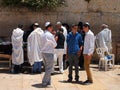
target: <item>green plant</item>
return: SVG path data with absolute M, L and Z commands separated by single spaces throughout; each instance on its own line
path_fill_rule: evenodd
M 2 0 L 2 2 L 6 5 L 7 5 L 13 6 L 18 4 L 22 1 L 20 0 Z
M 5 5 L 14 6 L 19 6 L 17 5 L 22 6 L 24 6 L 29 8 L 38 9 L 46 8 L 49 9 L 58 7 L 65 4 L 65 0 L 2 0 Z

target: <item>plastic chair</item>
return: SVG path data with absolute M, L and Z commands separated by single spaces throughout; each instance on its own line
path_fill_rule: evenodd
M 114 67 L 114 57 L 115 59 L 114 54 L 109 54 L 108 52 L 108 55 L 106 55 L 104 54 L 108 51 L 104 48 L 97 48 L 96 51 L 100 58 L 99 63 L 98 67 L 99 65 L 99 69 L 100 71 L 101 67 L 105 69 L 105 71 L 108 70 L 109 62 L 111 62 L 113 66 L 111 67 Z M 108 58 L 108 56 L 111 56 L 111 58 Z

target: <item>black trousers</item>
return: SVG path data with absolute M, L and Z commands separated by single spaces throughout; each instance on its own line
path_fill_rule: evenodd
M 21 65 L 14 65 L 13 69 L 13 73 L 20 73 L 21 71 Z
M 79 58 L 79 64 L 80 68 L 84 68 L 84 57 L 82 53 Z
M 79 60 L 77 55 L 68 55 L 69 67 L 68 72 L 69 70 L 69 73 L 68 78 L 72 80 L 73 78 L 72 73 L 73 75 L 73 65 L 75 68 L 75 80 L 78 80 L 79 78 L 79 69 L 78 68 Z

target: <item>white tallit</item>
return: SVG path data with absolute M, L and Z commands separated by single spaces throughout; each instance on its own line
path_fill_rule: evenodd
M 112 48 L 112 44 L 111 46 L 112 41 L 111 36 L 111 30 L 110 30 L 107 28 L 106 28 L 99 33 L 98 34 L 96 37 L 96 41 L 97 47 L 101 47 L 106 48 L 107 52 L 108 51 L 109 53 Z
M 27 50 L 29 62 L 32 66 L 34 63 L 34 62 L 38 62 L 44 60 L 42 59 L 41 50 L 41 35 L 43 34 L 43 30 L 40 29 L 42 28 L 37 28 L 28 36 L 27 43 Z
M 19 65 L 23 63 L 24 62 L 23 55 L 23 37 L 24 31 L 19 28 L 17 28 L 13 30 L 12 37 L 11 36 L 12 42 L 12 50 L 13 48 L 12 57 L 12 63 L 16 65 Z

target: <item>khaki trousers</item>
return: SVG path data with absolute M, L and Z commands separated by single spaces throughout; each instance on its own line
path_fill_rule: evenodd
M 90 55 L 84 54 L 84 66 L 86 71 L 87 77 L 87 79 L 91 81 L 92 83 L 93 81 L 92 76 L 89 65 L 90 65 L 91 60 L 92 56 L 93 55 Z

